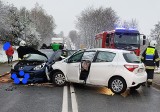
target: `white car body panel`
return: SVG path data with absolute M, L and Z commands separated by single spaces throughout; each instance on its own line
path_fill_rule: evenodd
M 124 78 L 128 87 L 132 87 L 144 82 L 147 80 L 147 73 L 145 72 L 144 65 L 143 63 L 127 63 L 124 58 L 123 55 L 123 53 L 128 53 L 131 51 L 119 50 L 112 49 L 108 49 L 98 48 L 100 49 L 95 49 L 93 50 L 103 51 L 107 51 L 111 52 L 116 53 L 116 55 L 113 60 L 112 62 L 98 62 L 100 63 L 92 62 L 91 65 L 89 75 L 86 82 L 88 84 L 99 85 L 104 86 L 108 86 L 108 83 L 111 77 L 116 76 L 120 76 Z M 68 63 L 64 62 L 68 59 L 64 59 L 64 60 L 57 62 L 56 63 L 52 65 L 52 67 L 54 70 L 58 70 L 62 71 L 66 78 L 66 81 L 80 83 L 84 82 L 81 80 L 79 80 L 81 64 L 80 62 L 74 63 Z M 128 70 L 123 66 L 126 65 L 138 65 L 139 67 L 137 68 L 132 72 Z M 142 71 L 140 72 L 137 71 L 141 68 L 142 68 Z

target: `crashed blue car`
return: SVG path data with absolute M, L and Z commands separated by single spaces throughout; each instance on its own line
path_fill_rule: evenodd
M 23 72 L 30 75 L 30 76 L 27 83 L 45 82 L 50 82 L 52 77 L 51 75 L 52 71 L 52 67 L 51 66 L 57 61 L 63 59 L 61 58 L 62 52 L 61 50 L 55 51 L 54 51 L 51 49 L 45 49 L 43 50 L 38 50 L 42 53 L 36 53 L 26 54 L 23 59 L 24 60 L 20 60 L 18 63 L 14 64 L 11 70 L 11 74 L 16 74 L 20 81 L 22 81 L 24 77 L 19 74 L 20 71 L 25 71 Z M 11 78 L 12 80 L 12 77 Z

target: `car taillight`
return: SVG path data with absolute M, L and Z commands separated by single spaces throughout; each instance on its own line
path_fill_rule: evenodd
M 124 65 L 125 68 L 132 72 L 135 71 L 133 70 L 139 67 L 140 66 L 136 65 Z

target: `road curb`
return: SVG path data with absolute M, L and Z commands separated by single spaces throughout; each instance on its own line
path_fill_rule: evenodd
M 9 72 L 4 73 L 6 74 L 0 75 L 0 78 L 5 76 L 11 73 Z

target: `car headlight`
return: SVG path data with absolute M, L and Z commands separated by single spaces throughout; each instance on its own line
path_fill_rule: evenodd
M 43 68 L 45 65 L 45 63 L 40 64 L 42 65 L 38 65 L 32 70 L 39 70 L 43 69 Z

